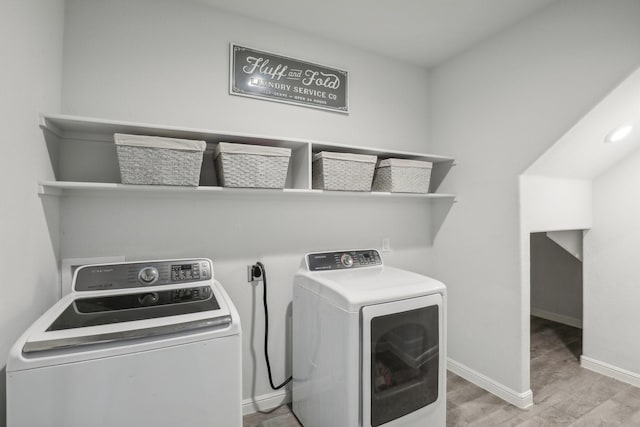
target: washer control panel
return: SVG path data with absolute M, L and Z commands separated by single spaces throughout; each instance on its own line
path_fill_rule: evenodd
M 382 260 L 378 251 L 373 248 L 368 250 L 342 251 L 335 252 L 313 253 L 307 255 L 307 266 L 310 271 L 316 271 L 337 270 L 377 266 L 382 265 Z
M 73 287 L 75 291 L 84 291 L 107 290 L 145 287 L 204 281 L 213 279 L 213 272 L 211 261 L 207 259 L 184 259 L 186 260 L 164 261 L 131 262 L 116 264 L 92 265 L 80 267 L 74 276 Z

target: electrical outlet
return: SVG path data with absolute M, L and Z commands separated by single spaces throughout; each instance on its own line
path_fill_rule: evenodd
M 391 252 L 390 239 L 391 238 L 386 237 L 384 238 L 382 238 L 382 244 L 381 251 L 384 252 Z
M 254 265 L 248 265 L 247 268 L 247 280 L 249 283 L 253 283 L 255 281 L 260 281 L 262 276 L 262 271 L 258 265 L 256 264 L 252 264 Z

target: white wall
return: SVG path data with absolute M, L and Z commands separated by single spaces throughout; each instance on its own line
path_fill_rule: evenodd
M 333 42 L 329 42 L 253 20 L 229 14 L 196 2 L 171 0 L 151 1 L 87 1 L 69 0 L 67 8 L 63 102 L 64 113 L 118 119 L 307 138 L 376 147 L 425 151 L 427 131 L 426 71 L 417 67 L 403 65 Z M 297 58 L 329 65 L 349 71 L 350 113 L 346 115 L 229 95 L 229 42 L 241 44 Z
M 37 194 L 37 180 L 51 177 L 51 169 L 43 136 L 38 127 L 38 115 L 41 110 L 58 111 L 60 104 L 64 4 L 63 0 L 10 0 L 0 2 L 0 50 L 3 60 L 0 69 L 0 114 L 2 118 L 2 132 L 0 136 L 0 193 L 2 197 L 0 204 L 0 271 L 2 271 L 0 307 L 0 425 L 5 425 L 5 362 L 10 347 L 22 332 L 47 308 L 59 297 L 59 282 L 55 259 L 57 244 L 58 213 L 55 201 L 40 200 Z
M 449 356 L 460 365 L 511 394 L 515 403 L 530 401 L 529 384 L 528 289 L 523 289 L 520 264 L 523 249 L 519 219 L 518 177 L 538 157 L 598 101 L 640 63 L 640 25 L 640 2 L 633 0 L 600 1 L 594 0 L 570 0 L 559 2 L 432 70 L 429 89 L 431 107 L 430 124 L 430 141 L 433 151 L 443 151 L 457 158 L 457 166 L 444 183 L 442 190 L 458 193 L 458 199 L 435 239 L 436 275 L 449 286 Z
M 520 223 L 524 234 L 535 232 L 558 230 L 573 230 L 590 228 L 592 223 L 592 186 L 591 181 L 587 180 L 546 177 L 523 175 L 520 179 L 520 188 L 519 192 L 520 202 Z
M 584 286 L 585 290 L 584 315 L 583 356 L 613 369 L 608 375 L 615 371 L 627 371 L 630 376 L 635 377 L 636 385 L 640 385 L 640 337 L 639 333 L 640 313 L 638 306 L 640 299 L 640 288 L 637 281 L 640 276 L 640 264 L 637 257 L 640 252 L 640 228 L 637 223 L 640 216 L 640 200 L 637 196 L 637 189 L 640 182 L 640 151 L 637 151 L 593 181 L 593 228 L 584 235 Z
M 63 112 L 70 114 L 294 137 L 400 150 L 427 152 L 427 87 L 426 71 L 350 48 L 230 14 L 199 4 L 185 1 L 101 1 L 69 0 L 66 7 Z M 216 275 L 239 308 L 244 333 L 243 392 L 245 399 L 270 393 L 262 353 L 263 339 L 262 290 L 246 283 L 246 265 L 262 259 L 267 268 L 269 280 L 271 360 L 276 382 L 291 371 L 287 352 L 292 280 L 304 253 L 316 250 L 380 246 L 382 237 L 390 237 L 393 251 L 384 258 L 388 263 L 423 273 L 430 272 L 430 212 L 425 200 L 334 197 L 212 196 L 211 200 L 187 197 L 96 197 L 90 196 L 66 199 L 62 207 L 61 258 L 124 254 L 129 259 L 201 256 L 213 258 Z M 350 114 L 345 115 L 228 95 L 228 49 L 231 41 L 262 49 L 343 68 L 350 72 Z M 398 81 L 409 82 L 409 87 L 398 87 Z

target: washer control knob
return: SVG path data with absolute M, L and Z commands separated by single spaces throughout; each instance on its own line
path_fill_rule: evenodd
M 342 255 L 340 259 L 343 266 L 348 268 L 353 266 L 354 261 L 351 255 L 345 253 L 345 254 Z
M 140 296 L 139 296 L 138 300 L 142 306 L 147 306 L 152 305 L 157 303 L 159 299 L 159 295 L 156 293 L 147 293 L 149 294 L 144 294 Z
M 138 275 L 138 279 L 140 283 L 148 285 L 153 283 L 157 281 L 159 276 L 158 270 L 154 267 L 149 266 L 144 268 L 140 271 Z

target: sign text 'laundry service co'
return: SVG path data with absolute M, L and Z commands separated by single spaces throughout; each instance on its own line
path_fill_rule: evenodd
M 301 105 L 344 113 L 348 113 L 348 73 L 344 71 L 232 44 L 231 51 L 230 94 L 245 96 Z

